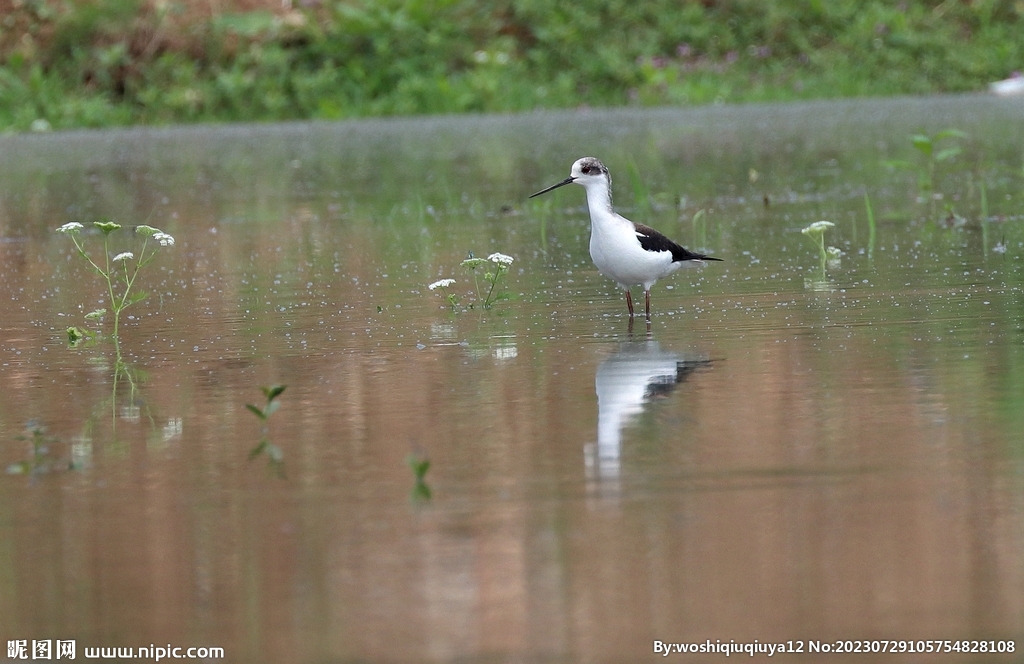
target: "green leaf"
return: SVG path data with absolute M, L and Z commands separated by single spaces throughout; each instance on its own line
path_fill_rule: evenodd
M 935 157 L 935 160 L 938 162 L 944 161 L 955 157 L 961 153 L 962 149 L 959 147 L 951 147 L 939 151 Z
M 138 291 L 129 297 L 128 301 L 124 303 L 125 307 L 135 304 L 147 298 L 149 293 L 142 291 Z
M 261 388 L 268 401 L 268 402 L 273 400 L 286 390 L 287 385 L 273 385 L 275 386 L 265 387 Z
M 69 343 L 73 346 L 76 346 L 84 340 L 88 338 L 88 333 L 80 328 L 71 325 L 66 331 Z
M 270 401 L 264 411 L 265 415 L 267 418 L 279 409 L 281 402 L 277 401 Z
M 969 138 L 969 134 L 963 131 L 953 128 L 949 128 L 939 132 L 935 135 L 934 140 L 937 141 L 948 138 L 952 138 L 965 139 Z
M 430 460 L 425 458 L 422 459 L 412 455 L 406 458 L 407 463 L 414 473 L 418 481 L 422 481 L 422 480 L 430 467 Z
M 83 317 L 87 320 L 97 320 L 101 318 L 105 315 L 107 311 L 105 308 L 101 308 L 88 313 Z
M 256 406 L 252 404 L 246 404 L 246 406 L 249 410 L 255 414 L 262 420 L 267 420 L 267 415 L 263 411 L 263 410 Z
M 140 225 L 135 227 L 135 232 L 140 235 L 146 236 L 148 237 L 160 232 L 160 230 L 156 228 L 146 225 Z
M 933 149 L 933 142 L 931 138 L 925 135 L 919 134 L 911 136 L 911 140 L 914 147 L 927 156 L 931 156 Z

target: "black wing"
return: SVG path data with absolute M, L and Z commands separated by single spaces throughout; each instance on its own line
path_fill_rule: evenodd
M 653 228 L 640 224 L 635 224 L 636 234 L 643 250 L 655 252 L 667 251 L 671 252 L 674 262 L 693 260 L 721 261 L 721 259 L 690 251 L 675 242 Z

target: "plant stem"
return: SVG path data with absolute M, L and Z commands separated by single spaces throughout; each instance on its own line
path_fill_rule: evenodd
M 876 227 L 872 206 L 867 191 L 865 191 L 864 196 L 865 205 L 867 218 L 869 226 L 868 253 L 869 262 L 873 257 L 873 252 L 875 243 Z
M 981 218 L 980 220 L 982 232 L 983 248 L 984 255 L 988 255 L 988 210 L 987 193 L 985 183 L 982 181 L 980 194 L 981 196 Z
M 823 280 L 827 278 L 826 269 L 827 257 L 827 253 L 825 249 L 824 236 L 824 232 L 822 232 L 818 235 L 819 239 L 819 247 L 822 276 Z
M 501 272 L 501 268 L 499 266 L 494 274 L 492 279 L 490 279 L 491 285 L 484 302 L 482 306 L 487 309 L 490 305 L 490 300 L 496 284 Z

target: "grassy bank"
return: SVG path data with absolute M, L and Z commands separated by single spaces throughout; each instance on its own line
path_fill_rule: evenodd
M 977 90 L 1024 67 L 1024 0 L 928 1 L 705 0 L 594 0 L 578 3 L 552 3 L 547 0 L 468 1 L 464 0 L 324 0 L 304 8 L 282 7 L 280 0 L 238 0 L 213 3 L 196 0 L 0 0 L 0 131 L 189 122 L 302 119 L 592 106 L 693 104 Z

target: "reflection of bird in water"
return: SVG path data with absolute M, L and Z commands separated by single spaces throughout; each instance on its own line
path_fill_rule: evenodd
M 682 357 L 678 354 L 661 351 L 657 341 L 624 343 L 618 352 L 602 362 L 596 371 L 595 383 L 598 401 L 598 439 L 596 453 L 597 476 L 604 478 L 618 477 L 621 451 L 621 432 L 632 417 L 642 412 L 646 403 L 653 399 L 667 396 L 674 388 L 697 370 L 710 365 L 712 361 L 704 357 Z M 594 467 L 593 446 L 588 446 L 588 467 Z

